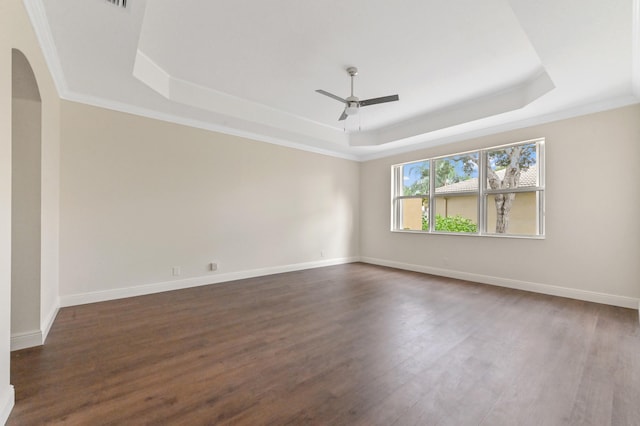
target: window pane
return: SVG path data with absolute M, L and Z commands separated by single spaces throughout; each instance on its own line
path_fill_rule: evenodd
M 468 191 L 476 191 L 478 188 L 478 175 L 479 153 L 472 153 L 459 155 L 438 159 L 435 162 L 436 193 L 442 193 Z
M 529 192 L 501 194 L 491 194 L 486 197 L 487 219 L 487 232 L 495 234 L 528 235 L 540 235 L 540 231 L 538 227 L 539 222 L 538 207 L 541 191 L 533 191 Z
M 419 161 L 420 162 L 409 163 L 402 166 L 403 194 L 397 194 L 400 195 L 415 195 L 428 194 L 429 190 L 429 160 Z
M 488 167 L 487 174 L 487 189 L 503 189 L 519 187 L 535 187 L 539 185 L 538 161 L 538 156 L 537 143 L 530 143 L 502 148 L 488 151 L 487 156 Z
M 461 196 L 454 196 L 448 197 L 440 196 L 436 197 L 435 204 L 436 211 L 435 226 L 437 232 L 455 232 L 474 233 L 478 232 L 477 220 L 477 209 L 478 197 L 475 195 L 463 195 Z
M 412 198 L 410 199 L 402 199 L 397 201 L 400 203 L 400 229 L 405 230 L 428 230 L 427 220 L 424 218 L 428 217 L 428 204 L 429 206 L 428 198 Z

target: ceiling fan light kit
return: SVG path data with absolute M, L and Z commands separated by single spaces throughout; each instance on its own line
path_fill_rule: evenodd
M 349 115 L 353 115 L 357 113 L 358 111 L 358 103 L 356 102 L 348 102 L 346 107 L 345 108 L 345 114 L 349 116 Z
M 358 112 L 360 107 L 389 102 L 398 101 L 399 97 L 397 94 L 376 98 L 369 99 L 360 101 L 358 97 L 354 96 L 354 78 L 358 73 L 358 69 L 355 67 L 350 67 L 346 69 L 351 79 L 351 93 L 349 97 L 343 98 L 321 89 L 317 89 L 316 92 L 341 102 L 345 104 L 345 108 L 338 120 L 340 121 L 344 120 L 349 116 L 356 115 Z

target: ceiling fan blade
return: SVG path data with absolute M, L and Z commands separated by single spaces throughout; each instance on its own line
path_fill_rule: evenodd
M 324 95 L 339 101 L 346 104 L 347 102 L 346 100 L 338 96 L 328 92 L 321 89 L 317 89 L 316 92 Z
M 397 95 L 393 95 L 376 98 L 369 99 L 360 101 L 360 106 L 365 106 L 383 103 L 397 101 L 399 100 L 399 96 L 396 94 Z
M 346 108 L 342 113 L 338 120 L 338 121 L 342 121 L 346 119 L 349 116 L 346 113 Z

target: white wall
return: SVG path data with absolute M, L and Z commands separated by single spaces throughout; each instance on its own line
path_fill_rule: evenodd
M 177 281 L 198 278 L 201 284 L 242 271 L 262 271 L 350 258 L 358 255 L 359 163 L 173 124 L 65 101 L 62 105 L 61 191 L 61 295 L 63 305 L 133 294 L 129 292 L 103 293 L 119 289 Z M 216 261 L 220 267 L 216 273 L 206 270 L 210 261 Z M 181 276 L 172 276 L 172 266 L 181 266 Z M 155 286 L 156 291 L 167 287 Z
M 361 167 L 361 255 L 368 261 L 486 282 L 622 305 L 637 308 L 640 295 L 640 239 L 638 223 L 640 212 L 640 168 L 635 164 L 640 155 L 640 105 L 624 108 L 485 137 L 367 162 Z M 532 139 L 546 137 L 546 240 L 536 240 L 414 234 L 390 232 L 390 165 L 402 162 L 484 147 Z
M 0 53 L 0 210 L 0 425 L 6 420 L 14 401 L 13 390 L 9 383 L 10 351 L 11 281 L 11 81 L 10 77 L 11 63 L 11 51 L 4 39 L 5 35 L 3 29 L 8 25 L 5 15 L 5 3 L 0 3 Z
M 20 0 L 2 0 L 0 4 L 0 424 L 4 421 L 13 403 L 13 390 L 9 383 L 10 349 L 11 286 L 10 282 L 11 258 L 11 119 L 12 48 L 16 48 L 25 54 L 33 70 L 39 87 L 42 100 L 42 154 L 41 187 L 42 191 L 41 206 L 41 277 L 40 310 L 48 314 L 41 317 L 41 328 L 42 336 L 46 335 L 50 319 L 57 309 L 58 279 L 57 269 L 58 259 L 58 195 L 59 177 L 58 172 L 59 130 L 60 120 L 58 95 L 28 17 Z

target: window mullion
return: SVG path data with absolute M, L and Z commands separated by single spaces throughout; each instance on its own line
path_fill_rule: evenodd
M 401 196 L 396 196 L 395 199 L 400 200 L 409 199 L 424 198 L 428 197 L 428 194 L 417 194 L 419 195 Z
M 478 190 L 478 226 L 479 234 L 486 234 L 487 224 L 486 199 L 485 195 L 487 178 L 486 180 L 486 167 L 487 155 L 485 150 L 481 150 L 479 156 L 479 166 L 478 177 L 479 181 Z
M 429 184 L 428 203 L 429 207 L 428 216 L 429 228 L 428 232 L 435 232 L 435 182 L 436 178 L 435 169 L 435 160 L 431 159 L 429 162 L 429 172 L 430 176 L 429 180 Z
M 538 143 L 536 144 L 538 163 L 538 185 L 543 188 L 545 187 L 545 163 L 546 159 L 544 154 L 545 144 L 543 143 Z M 545 190 L 538 192 L 537 197 L 538 216 L 537 231 L 538 235 L 543 235 L 545 232 L 544 225 L 545 227 L 545 208 L 544 204 L 545 196 Z
M 401 204 L 400 200 L 397 198 L 398 194 L 401 194 L 402 186 L 401 179 L 402 179 L 401 174 L 402 168 L 397 166 L 393 168 L 391 189 L 392 187 L 392 202 L 391 211 L 392 217 L 391 222 L 392 230 L 396 230 L 401 228 L 402 213 Z
M 484 191 L 485 195 L 499 194 L 518 193 L 523 193 L 537 191 L 544 191 L 545 187 L 526 186 L 524 187 L 508 188 L 504 189 L 494 190 L 487 189 Z

